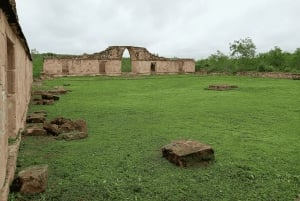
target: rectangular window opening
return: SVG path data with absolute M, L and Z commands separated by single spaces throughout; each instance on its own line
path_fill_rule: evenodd
M 7 39 L 7 64 L 6 69 L 7 67 L 6 74 L 7 92 L 7 94 L 14 94 L 15 92 L 16 83 L 15 76 L 15 54 L 14 45 L 12 41 L 8 38 Z

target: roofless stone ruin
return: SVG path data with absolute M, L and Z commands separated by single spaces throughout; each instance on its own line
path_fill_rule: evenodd
M 177 73 L 191 73 L 195 72 L 195 63 L 194 59 L 184 59 L 159 57 L 151 53 L 144 47 L 124 46 L 111 46 L 102 52 L 91 54 L 86 54 L 79 56 L 52 56 L 44 59 L 43 72 L 44 76 L 66 76 L 97 75 L 117 75 L 121 74 L 122 58 L 124 52 L 127 48 L 131 59 L 131 73 L 136 74 L 154 74 Z

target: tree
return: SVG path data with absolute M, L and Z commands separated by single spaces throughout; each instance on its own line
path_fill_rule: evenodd
M 273 50 L 272 48 L 267 54 L 267 59 L 270 65 L 271 65 L 276 68 L 280 70 L 284 69 L 285 60 L 285 56 L 283 52 L 279 47 L 275 46 Z
M 300 48 L 297 48 L 292 55 L 290 65 L 291 68 L 295 70 L 300 70 Z
M 230 43 L 230 46 L 231 56 L 239 58 L 253 58 L 255 57 L 256 47 L 251 38 L 248 37 L 243 39 L 237 40 L 236 40 L 232 43 Z
M 208 59 L 214 60 L 217 61 L 224 59 L 228 59 L 228 57 L 223 53 L 219 50 L 216 50 L 218 51 L 214 54 L 210 55 Z

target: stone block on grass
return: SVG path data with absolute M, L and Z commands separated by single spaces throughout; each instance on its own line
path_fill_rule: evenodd
M 62 86 L 58 86 L 54 88 L 54 89 L 46 91 L 48 92 L 48 93 L 56 95 L 65 94 L 71 90 L 67 90 Z
M 41 94 L 42 99 L 47 100 L 55 100 L 55 101 L 59 100 L 59 96 L 48 93 L 43 93 L 45 94 Z
M 52 135 L 56 136 L 60 134 L 61 132 L 58 126 L 59 125 L 48 123 L 49 122 L 45 122 L 43 126 L 43 127 L 47 132 L 49 135 Z
M 23 194 L 32 194 L 41 193 L 45 191 L 47 186 L 48 178 L 48 165 L 35 165 L 37 166 L 32 166 L 20 171 L 17 176 L 12 185 L 12 189 L 13 191 L 17 191 Z
M 83 139 L 87 137 L 88 137 L 87 126 L 86 122 L 83 120 L 77 120 L 73 121 L 69 119 L 63 117 L 59 117 L 49 122 L 45 122 L 43 126 L 43 127 L 47 132 L 50 135 L 57 136 L 56 139 L 69 141 L 70 140 L 76 140 Z
M 44 126 L 29 126 L 31 127 L 27 127 L 24 132 L 23 134 L 26 136 L 47 136 L 47 131 L 42 127 Z
M 83 139 L 88 137 L 88 136 L 87 132 L 73 131 L 74 132 L 61 133 L 63 134 L 58 135 L 56 139 L 59 140 L 67 140 L 65 141 L 78 140 Z
M 178 140 L 180 141 L 175 141 L 169 144 L 164 146 L 162 149 L 162 153 L 163 157 L 164 157 L 172 163 L 176 164 L 177 166 L 184 167 L 200 165 L 205 166 L 214 161 L 214 151 L 211 146 L 196 141 L 184 140 Z
M 27 116 L 26 123 L 44 123 L 46 119 L 45 116 L 45 114 L 41 113 L 37 113 L 35 114 L 31 114 Z

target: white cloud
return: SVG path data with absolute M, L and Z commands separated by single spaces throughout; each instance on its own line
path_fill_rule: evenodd
M 228 53 L 229 43 L 241 38 L 251 37 L 256 45 L 259 51 L 267 51 L 276 46 L 288 51 L 293 51 L 299 47 L 300 41 L 298 17 L 298 11 L 300 7 L 300 1 L 292 0 L 254 0 L 250 1 L 230 0 L 212 0 L 208 1 L 202 0 L 129 0 L 125 1 L 119 0 L 54 0 L 17 0 L 17 6 L 21 25 L 31 48 L 35 48 L 42 52 L 49 52 L 79 54 L 86 52 L 90 53 L 100 51 L 111 45 L 128 45 L 143 46 L 156 53 L 163 56 L 170 56 L 199 58 L 210 55 L 218 50 Z

